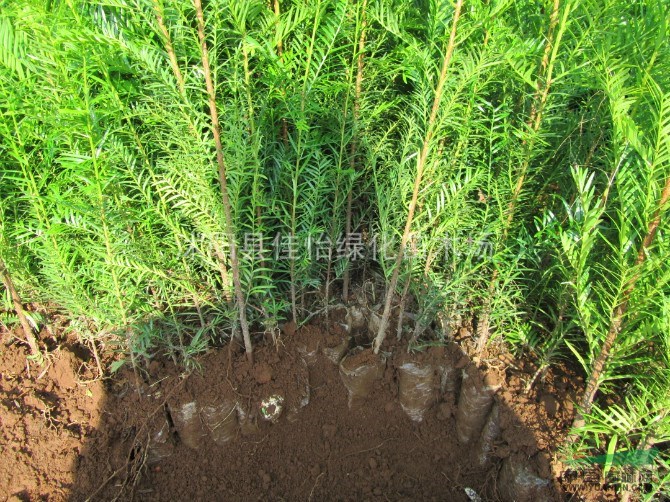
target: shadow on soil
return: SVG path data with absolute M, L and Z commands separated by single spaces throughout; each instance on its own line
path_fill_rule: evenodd
M 250 365 L 238 343 L 214 350 L 198 359 L 198 367 L 186 377 L 171 361 L 155 361 L 136 373 L 124 367 L 108 381 L 84 381 L 93 361 L 82 347 L 64 344 L 53 353 L 47 372 L 28 379 L 19 357 L 24 353 L 15 345 L 3 347 L 2 406 L 4 467 L 0 467 L 0 483 L 10 500 L 214 500 L 559 500 L 563 497 L 553 477 L 552 458 L 572 417 L 573 382 L 565 375 L 550 374 L 527 395 L 523 390 L 531 372 L 499 360 L 479 366 L 454 342 L 407 355 L 405 342 L 388 341 L 379 357 L 371 354 L 367 326 L 353 324 L 345 309 L 333 315 L 327 327 L 323 319 L 298 329 L 288 324 L 276 340 L 257 340 L 254 365 Z

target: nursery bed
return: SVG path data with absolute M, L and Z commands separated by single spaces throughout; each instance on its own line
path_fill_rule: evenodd
M 338 366 L 324 354 L 324 348 L 336 346 L 347 337 L 336 329 L 313 324 L 296 331 L 289 326 L 275 344 L 268 340 L 257 348 L 254 366 L 249 364 L 240 347 L 230 346 L 211 351 L 198 360 L 199 367 L 186 378 L 171 362 L 153 362 L 136 383 L 134 372 L 124 367 L 109 381 L 84 381 L 91 362 L 85 350 L 75 344 L 63 343 L 51 356 L 46 374 L 27 376 L 24 350 L 14 345 L 2 346 L 0 390 L 1 451 L 0 498 L 10 500 L 131 500 L 192 500 L 196 499 L 261 500 L 468 500 L 467 488 L 487 500 L 507 500 L 511 495 L 522 498 L 525 488 L 514 485 L 514 469 L 523 469 L 547 485 L 528 494 L 558 501 L 574 490 L 584 499 L 607 499 L 608 493 L 583 484 L 569 486 L 555 478 L 554 455 L 572 418 L 575 380 L 567 374 L 553 372 L 526 397 L 522 390 L 530 374 L 502 362 L 482 371 L 453 344 L 447 347 L 434 347 L 417 356 L 408 356 L 399 348 L 384 346 L 385 358 L 368 394 L 351 403 Z M 464 372 L 483 383 L 494 382 L 499 434 L 484 448 L 480 434 L 465 445 L 459 442 L 458 410 Z M 409 362 L 435 368 L 433 384 L 423 398 L 407 401 L 407 381 L 399 387 L 399 368 Z M 281 395 L 283 411 L 275 421 L 264 420 L 261 399 Z M 424 420 L 411 420 L 407 408 L 418 404 Z M 192 404 L 195 419 L 185 424 L 183 412 Z M 205 407 L 222 413 L 218 422 L 202 411 Z

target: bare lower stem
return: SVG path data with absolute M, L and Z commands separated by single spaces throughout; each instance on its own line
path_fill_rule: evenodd
M 525 388 L 526 395 L 530 394 L 533 387 L 537 381 L 541 376 L 543 379 L 549 367 L 549 365 L 545 363 L 542 363 L 532 377 L 528 382 Z
M 41 353 L 38 346 L 38 342 L 35 336 L 28 320 L 20 297 L 15 287 L 4 261 L 0 257 L 0 275 L 5 286 L 10 294 L 14 308 L 21 324 L 25 339 L 29 346 L 31 353 L 31 355 L 39 357 Z
M 96 364 L 98 370 L 99 378 L 103 378 L 104 374 L 102 367 L 102 365 L 97 347 L 95 340 L 92 338 L 89 340 L 92 350 Z
M 397 340 L 401 340 L 402 336 L 402 326 L 404 318 L 404 314 L 407 298 L 408 293 L 411 281 L 411 272 L 409 272 L 404 286 L 403 291 L 400 302 L 398 321 L 397 330 L 397 335 L 396 333 Z
M 325 321 L 326 329 L 329 330 L 330 328 L 330 320 L 328 306 L 330 290 L 331 275 L 332 267 L 332 259 L 329 252 L 329 257 L 326 276 L 324 296 L 325 296 L 324 304 L 325 310 Z

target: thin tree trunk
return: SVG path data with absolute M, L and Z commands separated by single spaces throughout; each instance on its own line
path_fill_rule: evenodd
M 277 19 L 278 24 L 281 11 L 280 13 L 280 5 L 279 0 L 274 0 L 273 5 L 274 12 Z M 277 41 L 277 53 L 280 58 L 282 57 L 283 53 L 283 42 L 281 38 Z
M 15 287 L 9 272 L 4 261 L 0 257 L 0 275 L 5 286 L 9 292 L 16 312 L 23 330 L 25 339 L 29 346 L 32 355 L 37 357 L 41 354 L 38 346 L 38 342 L 33 332 L 27 317 L 19 294 Z
M 598 356 L 595 360 L 580 403 L 580 407 L 573 422 L 573 429 L 585 425 L 584 416 L 590 412 L 596 394 L 599 389 L 601 376 L 609 360 L 611 350 L 621 330 L 624 318 L 628 309 L 628 305 L 636 284 L 640 277 L 639 267 L 646 261 L 647 250 L 652 244 L 658 229 L 663 211 L 670 197 L 670 177 L 668 177 L 659 201 L 658 206 L 650 223 L 646 234 L 640 247 L 636 258 L 635 265 L 638 269 L 630 279 L 619 304 L 614 310 L 606 338 Z
M 288 144 L 288 127 L 286 118 L 282 118 L 281 121 L 282 126 L 281 133 L 282 142 L 286 147 Z M 277 54 L 281 62 L 283 59 L 283 41 L 280 37 L 277 41 Z M 277 24 L 279 23 L 280 13 L 281 15 L 279 0 L 274 0 L 273 5 L 274 13 L 277 19 Z
M 555 44 L 561 40 L 554 40 L 554 35 L 559 18 L 560 0 L 554 0 L 546 41 L 540 67 L 538 82 L 529 117 L 526 124 L 532 131 L 531 141 L 527 142 L 524 140 L 525 152 L 524 159 L 519 174 L 507 211 L 507 216 L 503 229 L 501 241 L 504 242 L 507 238 L 515 214 L 517 203 L 525 182 L 532 153 L 533 140 L 540 128 L 544 109 L 549 93 L 553 71 L 553 63 L 551 56 Z M 477 325 L 477 340 L 476 351 L 480 355 L 486 346 L 490 337 L 490 300 L 486 300 L 481 318 Z M 488 289 L 489 299 L 495 294 L 495 286 L 499 273 L 498 269 L 494 269 Z
M 325 313 L 324 311 L 326 329 L 330 330 L 329 304 L 330 288 L 332 268 L 332 241 L 329 245 L 328 262 L 326 276 L 324 296 L 324 305 Z
M 350 148 L 350 167 L 352 171 L 356 171 L 356 159 L 358 144 L 356 134 L 356 128 L 360 111 L 360 99 L 362 91 L 366 29 L 367 23 L 365 14 L 366 12 L 367 0 L 363 0 L 361 18 L 361 31 L 358 46 L 357 74 L 356 79 L 353 112 L 353 120 L 354 134 Z M 345 239 L 349 239 L 352 229 L 352 216 L 353 188 L 347 193 L 347 200 L 345 230 Z M 342 295 L 344 303 L 348 302 L 350 279 L 350 268 L 348 263 L 344 270 L 343 279 L 343 288 Z
M 160 0 L 153 0 L 154 8 L 157 21 L 160 30 L 165 40 L 166 49 L 171 65 L 175 77 L 178 85 L 180 94 L 185 95 L 185 82 L 181 71 L 178 62 L 171 38 L 164 21 L 164 10 Z
M 292 207 L 291 224 L 291 230 L 289 244 L 289 263 L 290 285 L 291 304 L 293 321 L 297 326 L 299 323 L 297 312 L 297 298 L 295 264 L 294 248 L 296 235 L 296 217 L 295 210 L 297 203 L 297 198 L 295 195 L 295 187 Z
M 231 206 L 227 188 L 226 169 L 220 135 L 220 127 L 216 102 L 216 93 L 212 79 L 205 33 L 205 26 L 201 0 L 193 0 L 196 12 L 198 32 L 203 68 L 209 100 L 209 104 L 213 136 L 215 141 L 218 175 L 223 202 L 227 237 L 229 241 L 231 265 L 234 289 L 237 302 L 238 314 L 247 356 L 250 362 L 253 362 L 253 348 L 251 342 L 250 333 L 246 315 L 246 303 L 241 283 L 239 261 Z
M 396 337 L 399 342 L 402 338 L 402 326 L 404 319 L 404 315 L 410 284 L 411 286 L 411 270 L 407 276 L 403 290 L 399 305 L 398 322 L 396 332 Z M 411 347 L 411 343 L 408 343 L 408 351 Z
M 185 81 L 182 73 L 180 69 L 170 34 L 164 22 L 164 10 L 162 4 L 162 0 L 153 0 L 155 14 L 159 28 L 164 39 L 166 51 L 168 55 L 173 73 L 178 85 L 179 91 L 186 104 L 188 104 L 185 89 Z M 232 300 L 229 293 L 230 287 L 230 280 L 222 251 L 217 247 L 215 251 L 224 287 L 224 297 L 231 308 L 232 306 Z M 204 321 L 196 294 L 192 294 L 193 300 L 200 319 L 201 324 L 204 328 Z M 131 124 L 136 140 L 142 151 L 146 163 L 149 163 L 148 157 L 135 132 Z M 200 137 L 196 130 L 195 125 L 192 121 L 189 121 L 189 128 L 196 138 Z M 179 240 L 176 244 L 181 247 Z
M 463 0 L 458 0 L 456 4 L 448 46 L 443 62 L 440 76 L 436 90 L 431 112 L 427 126 L 426 133 L 421 151 L 417 161 L 417 170 L 406 222 L 390 283 L 387 290 L 383 314 L 374 344 L 374 353 L 378 353 L 385 338 L 391 310 L 391 304 L 397 284 L 404 253 L 404 249 L 409 239 L 414 214 L 416 207 L 425 164 L 427 159 L 434 133 L 434 128 L 448 71 L 454 50 L 456 41 L 457 26 L 461 11 Z

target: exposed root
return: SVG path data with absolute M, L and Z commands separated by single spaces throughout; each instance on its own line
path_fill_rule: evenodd
M 362 450 L 349 453 L 339 458 L 339 460 L 352 456 L 376 450 L 386 443 L 390 441 L 393 441 L 398 439 L 396 438 L 388 438 L 376 446 L 374 447 Z
M 314 491 L 320 479 L 325 473 L 325 471 L 323 472 L 321 472 L 317 477 L 308 497 L 308 501 L 311 501 L 313 497 Z

